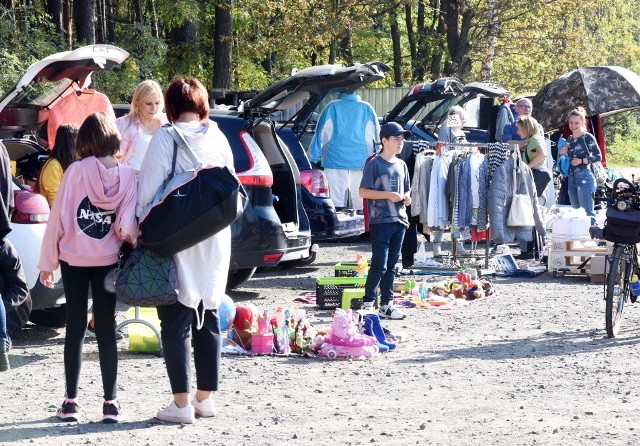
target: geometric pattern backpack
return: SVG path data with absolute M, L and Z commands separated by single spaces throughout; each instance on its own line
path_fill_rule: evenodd
M 177 269 L 172 257 L 164 257 L 143 246 L 135 247 L 129 257 L 116 274 L 115 286 L 117 299 L 130 306 L 153 307 L 174 304 L 177 300 Z

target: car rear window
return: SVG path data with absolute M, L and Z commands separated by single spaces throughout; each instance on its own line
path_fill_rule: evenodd
M 216 123 L 229 142 L 233 153 L 235 171 L 239 173 L 248 170 L 252 167 L 252 163 L 247 152 L 242 143 L 240 137 L 240 133 L 243 128 L 244 120 L 234 117 L 210 116 L 210 119 Z

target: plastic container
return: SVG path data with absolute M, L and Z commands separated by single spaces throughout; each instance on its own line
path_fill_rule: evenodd
M 346 288 L 351 288 L 364 287 L 367 279 L 364 277 L 322 277 L 316 279 L 316 302 L 319 307 L 323 309 L 334 309 L 340 306 L 342 295 L 342 290 Z
M 346 288 L 342 290 L 340 309 L 347 310 L 351 309 L 356 310 L 361 309 L 363 302 L 364 292 L 364 288 Z
M 640 296 L 640 282 L 637 277 L 634 273 L 631 278 L 630 283 L 630 289 L 634 296 Z
M 253 334 L 251 341 L 251 352 L 257 354 L 271 354 L 273 351 L 273 334 L 258 335 L 260 334 Z
M 126 326 L 128 331 L 129 350 L 133 352 L 152 353 L 156 353 L 160 348 L 160 341 L 152 329 L 145 325 L 140 323 L 130 323 Z M 160 328 L 160 322 L 157 316 L 157 310 L 154 308 L 148 308 L 140 307 L 140 318 L 151 323 L 159 330 Z M 135 308 L 131 307 L 125 314 L 128 320 L 135 318 Z

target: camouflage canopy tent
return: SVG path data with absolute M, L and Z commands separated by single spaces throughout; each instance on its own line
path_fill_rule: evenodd
M 534 109 L 534 115 L 546 130 L 558 128 L 567 123 L 568 115 L 573 108 L 580 106 L 585 108 L 588 116 L 612 114 L 640 107 L 640 76 L 632 71 L 619 66 L 600 66 L 596 67 L 582 67 L 564 74 L 541 89 L 532 100 Z

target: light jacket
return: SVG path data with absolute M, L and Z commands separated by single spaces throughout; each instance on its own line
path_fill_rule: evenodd
M 53 205 L 44 235 L 38 269 L 42 271 L 53 271 L 58 269 L 60 259 L 74 266 L 86 267 L 111 265 L 117 262 L 122 241 L 135 242 L 138 234 L 137 220 L 135 215 L 136 197 L 136 177 L 135 170 L 128 166 L 119 165 L 108 169 L 94 156 L 72 163 L 65 173 Z
M 229 268 L 231 252 L 231 228 L 227 227 L 210 237 L 189 248 L 182 250 L 173 256 L 177 268 L 178 278 L 178 301 L 189 308 L 198 309 L 201 301 L 205 310 L 217 308 L 220 304 L 225 291 Z M 154 156 L 145 156 L 140 169 L 137 208 L 138 216 L 145 216 L 156 195 L 162 192 L 164 183 L 171 170 L 174 151 L 174 141 L 166 128 L 162 128 L 154 134 L 149 145 L 149 150 L 153 150 Z M 233 154 L 227 139 L 214 122 L 207 119 L 203 122 L 179 122 L 175 124 L 183 133 L 185 139 L 204 167 L 211 166 L 226 166 L 234 173 Z M 193 164 L 185 151 L 178 148 L 176 160 L 176 175 L 192 169 Z
M 134 153 L 136 141 L 139 135 L 142 131 L 142 126 L 138 119 L 131 115 L 128 114 L 117 119 L 116 120 L 116 125 L 121 135 L 120 152 L 120 156 L 119 161 L 123 164 L 128 164 L 128 161 Z M 159 115 L 162 126 L 168 122 L 165 113 L 160 113 Z
M 517 191 L 513 191 L 513 176 L 515 171 L 514 164 L 515 160 L 512 155 L 506 161 L 496 168 L 490 183 L 488 193 L 488 211 L 493 239 L 496 244 L 512 243 L 516 240 L 521 241 L 532 241 L 532 227 L 513 227 L 506 224 L 514 194 L 527 192 L 533 205 L 533 212 L 535 227 L 539 235 L 544 238 L 546 234 L 544 222 L 538 206 L 532 171 L 524 162 L 520 161 L 519 164 L 521 171 L 518 177 L 519 181 L 516 185 Z
M 323 168 L 358 170 L 363 168 L 368 157 L 374 154 L 374 142 L 379 140 L 380 127 L 374 109 L 367 103 L 362 101 L 357 94 L 341 93 L 336 100 L 329 103 L 322 112 L 308 151 L 309 158 L 312 163 L 317 163 L 321 157 Z

